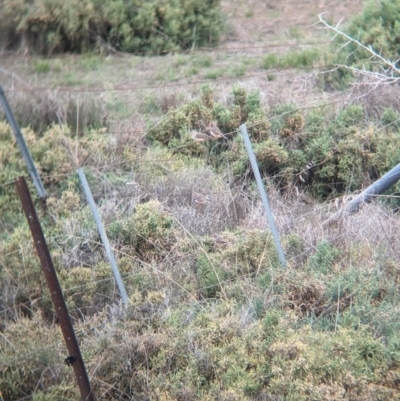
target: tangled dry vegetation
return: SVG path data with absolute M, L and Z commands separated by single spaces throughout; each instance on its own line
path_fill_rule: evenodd
M 46 210 L 38 209 L 96 396 L 103 399 L 214 400 L 392 400 L 399 396 L 400 368 L 398 265 L 400 224 L 395 197 L 369 206 L 336 227 L 323 228 L 322 223 L 336 208 L 341 195 L 372 181 L 398 159 L 397 111 L 385 108 L 378 119 L 367 119 L 363 105 L 350 105 L 339 110 L 315 109 L 306 113 L 292 104 L 271 108 L 261 104 L 257 94 L 236 86 L 227 104 L 215 99 L 210 89 L 205 87 L 199 99 L 171 109 L 159 125 L 149 131 L 145 148 L 142 134 L 133 132 L 119 140 L 106 134 L 106 129 L 90 129 L 76 142 L 75 132 L 66 126 L 54 125 L 38 136 L 31 128 L 23 131 L 49 193 Z M 62 363 L 67 354 L 26 224 L 12 185 L 1 186 L 1 260 L 2 270 L 0 387 L 6 399 L 16 400 L 33 394 L 33 400 L 72 399 L 79 398 L 71 369 Z M 281 268 L 236 126 L 247 122 L 263 175 L 268 178 L 269 195 L 289 268 Z M 86 173 L 114 249 L 129 298 L 128 308 L 123 307 L 89 210 L 84 201 L 74 169 L 80 165 L 87 165 Z M 1 182 L 10 182 L 25 170 L 7 124 L 1 123 Z M 227 137 L 197 144 L 188 134 L 201 121 L 215 120 Z M 301 175 L 312 155 L 314 166 L 309 176 Z M 252 125 L 264 117 L 264 124 Z

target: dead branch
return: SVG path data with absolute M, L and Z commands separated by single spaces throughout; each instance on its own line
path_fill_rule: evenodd
M 400 77 L 395 76 L 395 74 L 400 74 L 400 69 L 396 67 L 397 60 L 394 62 L 385 58 L 378 53 L 370 46 L 365 45 L 358 40 L 353 38 L 339 29 L 340 21 L 334 26 L 332 26 L 323 19 L 321 13 L 319 16 L 319 23 L 321 23 L 329 29 L 335 32 L 335 36 L 340 35 L 348 41 L 341 47 L 343 48 L 350 43 L 354 43 L 360 48 L 368 52 L 372 56 L 370 57 L 377 60 L 382 71 L 383 72 L 374 72 L 364 69 L 366 68 L 361 69 L 341 64 L 335 64 L 336 67 L 341 67 L 351 71 L 355 74 L 366 76 L 375 80 L 379 84 L 392 84 L 398 81 Z

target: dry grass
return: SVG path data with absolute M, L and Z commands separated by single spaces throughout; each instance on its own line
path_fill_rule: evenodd
M 66 124 L 76 131 L 82 133 L 88 127 L 98 128 L 107 125 L 107 118 L 108 114 L 105 103 L 91 95 L 83 94 L 76 95 L 71 93 L 61 93 L 57 90 L 41 91 L 36 91 L 32 89 L 19 92 L 7 91 L 6 96 L 18 124 L 22 127 L 30 126 L 34 130 L 39 133 L 44 132 L 47 128 L 53 124 Z M 2 109 L 0 113 L 4 113 Z
M 343 205 L 342 198 L 324 203 L 316 203 L 311 199 L 302 196 L 297 199 L 279 195 L 272 186 L 269 191 L 270 202 L 274 215 L 277 228 L 281 235 L 289 235 L 294 234 L 300 238 L 306 247 L 314 248 L 316 244 L 326 239 L 332 244 L 343 249 L 359 244 L 371 249 L 378 248 L 386 254 L 396 258 L 400 255 L 396 242 L 396 236 L 400 234 L 400 222 L 396 212 L 392 212 L 385 207 L 381 206 L 375 201 L 371 204 L 364 205 L 358 213 L 342 219 L 339 223 L 332 227 L 324 227 L 323 223 Z M 258 200 L 252 204 L 244 224 L 247 229 L 253 229 L 268 230 L 268 225 L 263 204 Z
M 396 85 L 377 85 L 376 82 L 366 79 L 360 78 L 353 86 L 353 90 L 351 96 L 351 101 L 361 104 L 366 112 L 368 117 L 372 119 L 381 116 L 383 110 L 387 108 L 392 108 L 398 112 L 400 109 L 400 103 L 398 98 Z

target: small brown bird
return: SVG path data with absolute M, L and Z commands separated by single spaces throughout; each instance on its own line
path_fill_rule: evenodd
M 230 243 L 220 235 L 219 234 L 215 234 L 213 240 L 214 238 L 214 240 L 216 247 L 220 248 L 224 247 Z
M 201 206 L 207 203 L 207 198 L 199 193 L 193 192 L 192 197 L 192 199 L 193 203 L 199 206 Z
M 206 128 L 207 132 L 209 132 L 212 137 L 216 139 L 223 138 L 227 139 L 226 138 L 224 134 L 222 134 L 222 133 L 216 124 L 217 123 L 213 121 L 209 123 Z
M 203 213 L 205 211 L 208 201 L 206 197 L 205 196 L 195 192 L 192 192 L 192 202 L 191 206 L 199 213 Z
M 192 130 L 190 134 L 191 134 L 192 139 L 196 142 L 202 142 L 207 141 L 213 138 L 210 138 L 212 137 L 206 134 L 207 133 L 202 133 Z

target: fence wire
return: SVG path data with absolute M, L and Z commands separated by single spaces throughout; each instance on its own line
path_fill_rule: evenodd
M 269 69 L 264 72 L 245 75 L 237 77 L 222 77 L 196 80 L 191 82 L 180 82 L 168 83 L 157 85 L 140 85 L 119 87 L 107 88 L 80 87 L 70 88 L 61 86 L 57 87 L 38 87 L 34 86 L 29 88 L 21 89 L 12 89 L 9 93 L 21 93 L 44 92 L 54 92 L 83 93 L 97 93 L 120 92 L 138 91 L 148 89 L 162 89 L 186 86 L 195 86 L 207 84 L 234 81 L 238 81 L 267 76 L 271 74 L 289 71 L 304 70 L 309 71 L 322 70 L 333 67 L 330 65 L 322 65 L 317 67 L 311 66 L 312 67 L 305 66 L 274 68 Z
M 135 262 L 139 261 L 145 268 L 163 276 L 167 280 L 171 283 L 171 292 L 175 289 L 175 293 L 166 295 L 168 302 L 179 301 L 182 297 L 186 297 L 193 292 L 198 295 L 211 288 L 215 288 L 217 284 L 199 287 L 190 292 L 184 288 L 184 284 L 178 282 L 168 275 L 168 272 L 162 271 L 152 264 L 147 263 L 143 261 L 136 255 L 129 254 L 114 246 L 113 251 L 117 254 L 129 258 Z M 132 158 L 132 159 L 119 162 L 111 163 L 100 166 L 87 166 L 86 171 L 99 172 L 129 163 L 165 163 L 174 162 L 174 160 L 159 158 L 161 159 L 152 159 Z M 14 358 L 5 360 L 8 365 L 17 363 L 36 356 L 41 353 L 51 350 L 56 350 L 61 354 L 65 348 L 64 344 L 61 348 L 58 344 L 53 343 L 28 353 L 20 354 Z M 314 108 L 323 108 L 329 105 L 343 103 L 343 100 L 339 100 L 316 105 L 314 104 L 306 105 L 272 117 L 261 120 L 249 126 L 250 128 L 300 110 L 306 110 Z M 316 250 L 316 245 L 308 241 L 304 238 L 300 238 L 304 243 L 305 247 L 301 252 L 287 259 L 289 265 Z M 103 283 L 114 282 L 114 277 L 108 277 L 103 279 L 93 280 L 89 283 L 62 289 L 67 294 L 79 290 L 83 290 L 87 287 Z M 241 280 L 245 282 L 246 279 L 253 279 L 258 276 L 252 273 L 238 274 L 233 277 L 226 280 L 221 280 L 218 285 L 223 289 L 223 287 L 233 282 Z M 293 227 L 302 219 L 310 217 L 315 215 L 315 210 L 311 210 L 307 212 L 303 212 L 301 216 L 294 217 L 292 211 L 282 212 L 292 216 L 291 221 Z M 14 311 L 18 311 L 28 306 L 24 303 L 1 309 L 0 314 L 5 314 Z M 200 307 L 204 307 L 215 301 L 214 299 L 200 299 L 193 298 L 193 302 L 197 302 Z M 43 178 L 55 178 L 75 176 L 75 172 L 64 174 L 58 174 L 42 175 Z M 347 233 L 343 231 L 335 234 L 335 241 L 344 241 L 347 237 Z M 140 276 L 134 272 L 129 272 L 121 274 L 122 278 L 127 280 Z M 233 188 L 225 191 L 212 192 L 206 193 L 209 195 L 232 194 Z M 73 236 L 75 239 L 88 241 L 97 245 L 101 245 L 100 243 L 89 238 Z M 258 269 L 257 274 L 262 274 L 270 271 L 272 267 L 267 267 Z M 115 290 L 111 295 L 112 304 L 116 305 L 119 303 L 115 299 L 118 295 Z M 89 330 L 95 330 L 104 326 L 104 321 L 96 325 L 90 326 Z M 34 303 L 49 298 L 49 294 L 33 299 Z M 377 195 L 377 197 L 388 198 L 400 198 L 400 195 Z M 177 194 L 169 194 L 168 197 L 183 197 L 187 198 L 187 195 Z M 0 187 L 5 187 L 15 183 L 14 181 L 0 184 Z M 132 199 L 134 196 L 123 195 L 120 200 Z M 379 128 L 384 129 L 400 120 L 399 119 Z M 129 88 L 125 89 L 113 89 L 109 91 L 120 90 L 135 90 L 135 88 Z M 70 310 L 71 315 L 77 312 L 81 308 Z M 227 136 L 233 135 L 237 132 L 235 131 L 224 134 Z M 125 346 L 125 344 L 115 344 L 116 348 Z M 113 132 L 111 131 L 106 134 L 119 134 L 123 132 Z M 1 334 L 3 341 L 8 342 L 4 334 Z M 294 232 L 290 225 L 285 229 Z M 144 135 L 148 134 L 151 130 L 143 131 Z M 349 90 L 344 90 L 339 95 L 346 93 Z M 278 175 L 275 177 L 284 177 L 285 174 Z M 352 292 L 349 296 L 354 296 L 356 292 Z M 156 86 L 150 88 L 165 87 L 166 86 Z M 387 234 L 386 235 L 390 245 L 390 240 Z M 51 90 L 41 88 L 39 90 Z M 27 399 L 32 396 L 29 396 L 22 399 Z M 327 258 L 326 254 L 321 256 Z M 70 238 L 70 236 L 65 236 L 65 238 Z M 207 252 L 204 248 L 202 251 Z M 18 353 L 17 349 L 14 353 Z

